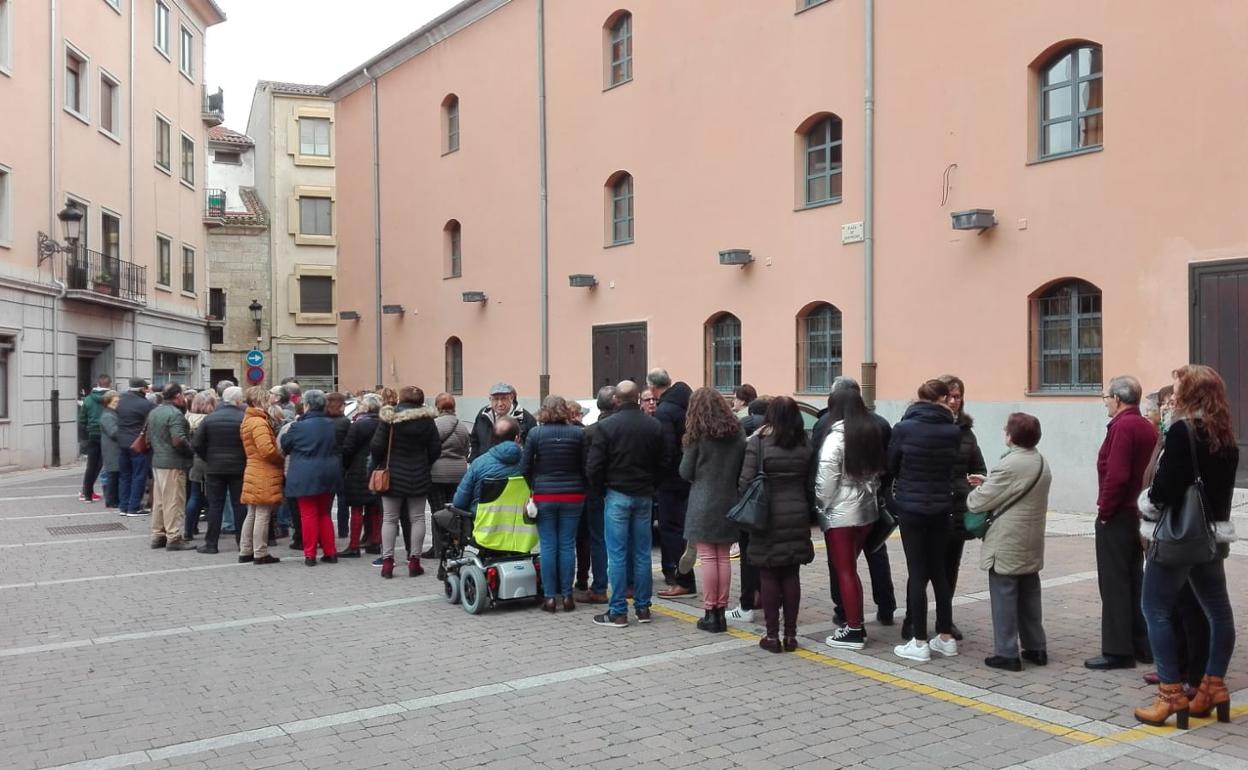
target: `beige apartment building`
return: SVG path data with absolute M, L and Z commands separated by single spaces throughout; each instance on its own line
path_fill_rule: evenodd
M 265 384 L 274 384 L 287 377 L 296 377 L 303 387 L 336 388 L 338 383 L 336 294 L 338 241 L 337 217 L 335 112 L 334 103 L 322 95 L 322 86 L 259 81 L 253 97 L 245 138 L 254 144 L 254 190 L 261 207 L 267 211 L 267 293 L 239 296 L 236 289 L 228 299 L 231 315 L 237 306 L 243 314 L 254 298 L 262 306 L 259 348 L 264 354 Z M 239 377 L 246 373 L 236 344 L 222 346 L 232 352 L 213 355 L 214 368 L 239 367 Z M 250 342 L 256 342 L 255 324 L 250 325 Z M 210 280 L 218 286 L 215 272 Z M 237 327 L 227 322 L 227 331 Z
M 199 385 L 206 374 L 201 354 L 207 344 L 206 311 L 203 151 L 208 127 L 221 122 L 221 93 L 209 97 L 203 84 L 205 30 L 226 19 L 214 0 L 78 0 L 58 3 L 0 0 L 0 283 L 0 467 L 38 467 L 77 458 L 75 397 L 104 372 L 123 382 L 133 376 Z M 81 218 L 76 240 L 60 218 Z
M 1002 426 L 1015 409 L 1038 415 L 1055 478 L 1053 505 L 1085 511 L 1095 502 L 1095 457 L 1104 433 L 1103 387 L 1114 374 L 1134 373 L 1153 391 L 1187 360 L 1214 364 L 1231 384 L 1240 441 L 1248 437 L 1248 224 L 1241 192 L 1248 187 L 1248 69 L 1238 65 L 1248 41 L 1248 2 L 1215 0 L 1176 7 L 1164 1 L 1059 0 L 1043 4 L 972 0 L 947 2 L 648 0 L 467 0 L 326 87 L 337 108 L 340 268 L 338 303 L 354 317 L 339 324 L 344 387 L 415 382 L 431 392 L 444 388 L 478 404 L 495 380 L 512 381 L 530 406 L 542 390 L 583 398 L 600 386 L 662 366 L 690 384 L 730 390 L 741 381 L 820 406 L 838 373 L 862 379 L 882 415 L 898 419 L 921 381 L 947 372 L 962 375 L 986 457 L 1003 451 Z

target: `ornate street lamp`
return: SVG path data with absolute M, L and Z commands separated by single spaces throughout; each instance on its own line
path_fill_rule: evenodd
M 263 306 L 258 300 L 253 298 L 249 306 L 249 310 L 256 329 L 256 334 L 257 347 L 258 349 L 261 341 L 262 327 L 262 316 Z
M 46 234 L 40 231 L 37 235 L 38 264 L 42 264 L 47 259 L 58 253 L 72 254 L 76 252 L 81 233 L 83 214 L 82 210 L 71 203 L 67 202 L 66 207 L 58 213 L 57 218 L 61 221 L 64 244 L 59 243 Z

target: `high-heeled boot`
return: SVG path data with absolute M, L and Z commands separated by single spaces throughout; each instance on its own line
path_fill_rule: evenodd
M 1184 730 L 1188 729 L 1188 719 L 1190 711 L 1190 704 L 1183 692 L 1182 683 L 1164 684 L 1159 685 L 1155 701 L 1148 707 L 1136 709 L 1134 715 L 1140 722 L 1155 726 L 1164 726 L 1171 714 L 1176 715 L 1176 724 L 1179 729 Z
M 1192 716 L 1206 718 L 1216 706 L 1218 722 L 1230 722 L 1230 695 L 1223 678 L 1205 675 L 1194 698 L 1190 700 L 1190 712 Z
M 418 557 L 409 557 L 408 564 L 409 576 L 412 577 L 423 575 L 424 571 L 422 566 Z
M 696 622 L 696 627 L 700 630 L 711 632 L 717 631 L 717 625 L 716 610 L 712 608 L 704 610 L 704 616 Z
M 382 563 L 381 572 L 381 578 L 390 579 L 393 577 L 394 565 L 394 558 L 385 558 Z

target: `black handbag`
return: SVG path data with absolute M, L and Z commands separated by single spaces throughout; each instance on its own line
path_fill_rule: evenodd
M 872 553 L 884 546 L 898 526 L 898 522 L 885 505 L 881 495 L 877 500 L 878 516 L 866 538 L 863 548 L 863 553 Z
M 1166 507 L 1156 525 L 1146 554 L 1150 560 L 1165 566 L 1192 566 L 1207 563 L 1217 558 L 1217 546 L 1213 525 L 1209 518 L 1207 501 L 1196 454 L 1195 425 L 1189 421 L 1185 426 L 1188 436 L 1195 478 L 1186 491 L 1179 507 Z
M 758 438 L 758 465 L 757 472 L 736 503 L 726 514 L 727 519 L 740 528 L 751 534 L 759 534 L 768 531 L 770 516 L 770 504 L 764 463 L 765 459 L 763 438 L 760 434 Z

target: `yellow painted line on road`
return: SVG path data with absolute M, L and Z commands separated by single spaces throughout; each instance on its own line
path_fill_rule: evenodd
M 987 703 L 877 671 L 800 647 L 794 652 L 788 654 L 871 680 L 991 715 L 1013 723 L 1080 743 L 1101 745 L 1132 742 L 1151 737 L 1170 737 L 1183 732 L 1174 727 L 1158 727 L 1144 726 L 1128 728 L 1109 736 L 1102 736 L 1051 722 Z M 688 623 L 697 622 L 697 616 L 667 607 L 652 605 L 652 612 Z M 736 628 L 729 628 L 727 633 L 737 638 L 758 640 L 758 634 Z M 1193 725 L 1187 732 L 1213 722 L 1212 718 L 1200 719 L 1192 716 Z M 1248 713 L 1248 704 L 1231 708 L 1232 719 Z

